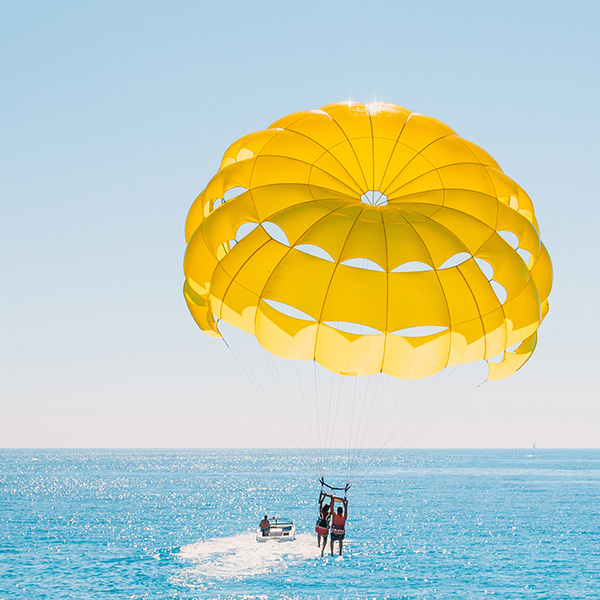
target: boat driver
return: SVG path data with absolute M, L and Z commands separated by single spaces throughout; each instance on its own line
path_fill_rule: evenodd
M 261 530 L 262 536 L 265 537 L 269 536 L 270 532 L 270 527 L 271 527 L 270 523 L 266 514 L 265 514 L 263 519 L 261 521 L 259 526 Z

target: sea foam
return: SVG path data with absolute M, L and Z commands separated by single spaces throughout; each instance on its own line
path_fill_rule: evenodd
M 254 532 L 247 532 L 236 535 L 210 539 L 184 546 L 180 550 L 180 557 L 191 564 L 187 571 L 188 576 L 193 574 L 204 580 L 243 578 L 250 576 L 283 571 L 291 565 L 299 562 L 318 558 L 320 554 L 314 535 L 298 534 L 295 540 L 290 542 L 275 542 L 257 543 Z

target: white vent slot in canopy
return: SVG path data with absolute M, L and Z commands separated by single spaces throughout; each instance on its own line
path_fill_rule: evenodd
M 243 187 L 235 187 L 231 188 L 225 192 L 223 197 L 224 201 L 228 201 L 239 195 L 248 191 L 248 189 Z
M 316 320 L 309 315 L 292 306 L 278 301 L 265 299 L 264 300 L 265 303 L 275 310 L 287 316 L 302 320 L 315 322 Z
M 382 193 L 383 192 L 370 190 L 361 195 L 360 199 L 362 203 L 375 206 L 383 206 L 388 204 L 388 196 Z
M 249 222 L 241 225 L 237 230 L 235 238 L 238 243 L 241 240 L 258 227 L 258 223 Z
M 507 292 L 505 288 L 501 284 L 496 281 L 492 280 L 490 284 L 496 295 L 500 303 L 500 304 L 504 304 L 507 298 Z
M 466 252 L 461 252 L 447 259 L 442 265 L 437 268 L 440 269 L 446 269 L 454 267 L 459 265 L 463 263 L 471 258 L 470 254 Z
M 504 240 L 508 244 L 514 249 L 516 250 L 519 244 L 519 240 L 516 234 L 510 231 L 502 230 L 497 232 Z
M 339 264 L 342 265 L 374 271 L 385 272 L 383 268 L 375 262 L 369 259 L 363 258 L 351 258 L 353 259 L 348 259 Z
M 493 279 L 494 271 L 492 265 L 488 262 L 480 258 L 475 257 L 475 261 L 489 282 Z
M 417 261 L 410 261 L 396 267 L 390 272 L 395 273 L 421 272 L 434 270 L 431 266 L 425 263 Z
M 530 252 L 522 248 L 518 248 L 516 251 L 528 267 L 529 269 L 529 265 L 531 260 L 531 256 L 532 256 Z
M 262 226 L 266 232 L 270 235 L 271 238 L 286 246 L 290 246 L 289 242 L 285 233 L 282 228 L 274 223 L 270 222 L 263 222 Z
M 432 335 L 439 333 L 448 329 L 448 327 L 444 326 L 416 326 L 399 330 L 392 332 L 392 335 L 395 335 L 403 337 L 424 337 Z
M 333 258 L 323 249 L 318 246 L 310 244 L 301 244 L 294 247 L 295 249 L 305 253 L 330 262 L 335 262 Z
M 332 321 L 323 323 L 335 329 L 346 333 L 350 333 L 358 335 L 377 335 L 383 333 L 375 329 L 365 325 L 349 322 Z

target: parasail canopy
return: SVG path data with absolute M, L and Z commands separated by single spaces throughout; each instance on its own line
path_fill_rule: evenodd
M 185 297 L 196 323 L 209 335 L 219 336 L 219 320 L 252 334 L 268 352 L 292 360 L 315 360 L 331 372 L 357 377 L 382 372 L 403 379 L 425 378 L 451 365 L 487 359 L 490 379 L 504 378 L 519 369 L 534 352 L 538 328 L 547 311 L 553 273 L 549 256 L 541 241 L 532 202 L 522 188 L 505 174 L 491 156 L 441 122 L 392 104 L 344 102 L 286 116 L 266 129 L 242 137 L 227 149 L 218 171 L 192 205 L 186 222 Z

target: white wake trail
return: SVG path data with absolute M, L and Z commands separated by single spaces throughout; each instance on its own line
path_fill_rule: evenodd
M 188 576 L 195 575 L 201 580 L 244 578 L 250 576 L 285 570 L 291 564 L 320 557 L 320 553 L 316 543 L 316 537 L 309 534 L 298 534 L 295 541 L 278 543 L 278 542 L 257 543 L 253 531 L 232 536 L 211 539 L 184 546 L 180 551 L 181 558 L 193 564 L 186 571 Z

